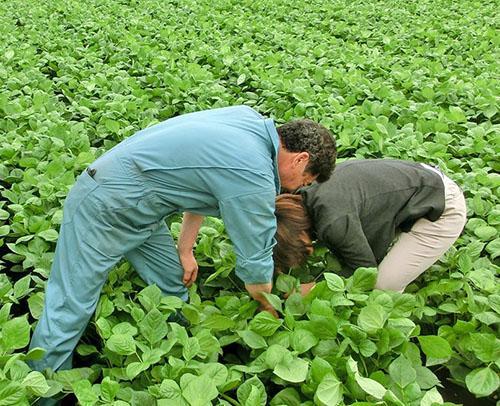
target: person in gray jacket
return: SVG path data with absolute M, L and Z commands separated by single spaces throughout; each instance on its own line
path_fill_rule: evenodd
M 338 164 L 329 180 L 321 184 L 316 184 L 302 189 L 299 194 L 283 194 L 278 196 L 276 202 L 276 215 L 278 224 L 274 254 L 276 268 L 282 270 L 303 264 L 312 250 L 311 240 L 316 239 L 326 245 L 348 268 L 355 269 L 359 267 L 379 267 L 376 288 L 403 292 L 406 286 L 438 260 L 458 238 L 466 222 L 466 209 L 464 196 L 457 184 L 437 169 L 428 165 L 414 162 L 386 159 L 351 160 Z M 305 291 L 313 286 L 309 285 Z

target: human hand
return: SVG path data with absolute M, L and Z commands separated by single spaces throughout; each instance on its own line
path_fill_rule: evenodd
M 316 285 L 315 282 L 310 282 L 308 283 L 304 283 L 300 284 L 300 290 L 299 288 L 300 293 L 302 296 L 306 296 L 315 286 Z M 283 297 L 288 298 L 290 294 L 296 293 L 294 288 L 290 293 L 285 293 Z
M 181 254 L 179 257 L 181 265 L 184 271 L 183 278 L 183 284 L 187 287 L 189 287 L 196 281 L 198 273 L 198 265 L 192 251 Z
M 271 282 L 266 284 L 245 284 L 246 289 L 252 298 L 258 302 L 259 302 L 261 311 L 267 311 L 272 314 L 275 318 L 279 318 L 278 314 L 262 293 L 271 293 L 272 287 Z
M 306 296 L 315 286 L 316 285 L 315 282 L 310 282 L 308 283 L 302 283 L 300 286 L 300 292 L 302 296 Z

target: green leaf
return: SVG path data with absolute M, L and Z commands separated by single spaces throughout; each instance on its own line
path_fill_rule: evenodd
M 309 366 L 307 361 L 299 358 L 295 358 L 285 357 L 276 366 L 273 371 L 275 374 L 284 380 L 290 382 L 297 383 L 305 381 L 307 374 Z
M 30 326 L 25 315 L 20 317 L 14 318 L 4 323 L 1 330 L 2 332 L 2 341 L 5 348 L 10 349 L 18 349 L 26 347 L 28 345 L 30 337 Z
M 152 346 L 161 340 L 167 335 L 168 331 L 168 327 L 164 315 L 156 308 L 152 308 L 146 315 L 138 324 L 141 333 Z
M 142 290 L 138 295 L 139 301 L 148 312 L 154 308 L 159 306 L 162 300 L 162 294 L 160 289 L 155 285 L 150 285 Z
M 116 324 L 112 329 L 112 333 L 115 334 L 128 335 L 135 336 L 137 333 L 137 328 L 133 326 L 128 322 L 123 322 Z
M 465 380 L 468 390 L 472 393 L 478 396 L 489 396 L 499 388 L 500 380 L 497 373 L 487 366 L 483 368 L 478 368 L 469 373 L 466 377 Z
M 442 359 L 446 359 L 450 357 L 452 353 L 452 350 L 448 342 L 444 338 L 436 336 L 428 335 L 430 336 L 419 336 L 418 339 L 421 346 L 422 350 L 427 357 Z
M 188 401 L 191 406 L 205 406 L 215 399 L 219 393 L 215 385 L 208 376 L 204 375 L 198 377 L 196 376 L 192 377 L 184 386 L 181 381 L 182 394 L 184 398 Z
M 268 312 L 264 311 L 259 313 L 250 321 L 249 326 L 251 330 L 264 337 L 273 335 L 276 331 L 282 324 L 282 320 L 277 319 Z
M 47 229 L 49 230 L 40 231 L 42 232 L 37 233 L 37 236 L 45 240 L 46 241 L 57 241 L 58 237 L 58 233 L 56 230 L 52 229 Z
M 272 306 L 274 309 L 281 313 L 283 312 L 281 299 L 276 295 L 263 292 L 262 294 Z
M 402 355 L 401 355 L 393 361 L 388 368 L 389 374 L 391 378 L 399 387 L 404 388 L 415 381 L 416 377 L 417 377 L 416 372 L 409 361 Z
M 177 400 L 181 400 L 182 394 L 181 389 L 175 381 L 171 379 L 164 379 L 161 384 L 160 387 L 160 392 L 161 396 L 167 399 Z
M 115 353 L 121 355 L 129 355 L 135 353 L 136 347 L 135 341 L 132 335 L 126 334 L 114 334 L 106 341 L 106 348 Z
M 182 353 L 185 360 L 190 360 L 196 356 L 200 353 L 200 345 L 198 339 L 195 337 L 189 337 L 186 343 L 183 347 Z
M 225 384 L 227 381 L 228 375 L 228 371 L 227 367 L 222 364 L 218 363 L 210 363 L 206 364 L 202 364 L 199 370 L 201 375 L 205 375 L 209 377 L 217 386 Z
M 318 344 L 318 339 L 311 331 L 304 329 L 296 329 L 291 335 L 291 345 L 294 350 L 301 354 L 307 351 L 313 347 Z
M 482 240 L 484 241 L 488 241 L 493 239 L 497 235 L 497 231 L 495 227 L 487 226 L 480 226 L 482 227 L 478 227 L 474 230 L 474 234 Z
M 105 377 L 101 382 L 100 388 L 101 390 L 101 395 L 104 401 L 111 402 L 114 400 L 120 389 L 120 385 L 118 382 L 114 381 L 109 377 Z
M 429 389 L 435 386 L 437 386 L 440 382 L 434 373 L 429 369 L 425 367 L 419 365 L 415 365 L 414 367 L 416 374 L 416 381 L 418 385 L 419 385 L 421 389 Z
M 333 368 L 327 361 L 320 357 L 316 356 L 311 363 L 311 368 L 310 372 L 311 378 L 313 383 L 319 384 L 328 373 L 333 373 Z
M 228 317 L 221 314 L 210 314 L 202 323 L 203 327 L 213 330 L 227 330 L 233 328 L 235 324 L 233 320 Z
M 348 292 L 358 293 L 359 292 L 367 292 L 372 291 L 374 287 L 376 282 L 377 274 L 377 268 L 358 268 L 354 273 L 352 277 L 348 279 L 347 288 Z
M 96 393 L 92 389 L 92 384 L 87 380 L 81 380 L 72 384 L 72 387 L 77 398 L 79 402 L 82 406 L 89 406 L 94 405 L 98 401 L 98 397 Z
M 43 374 L 37 371 L 32 371 L 23 379 L 22 384 L 24 386 L 34 394 L 37 396 L 42 396 L 50 389 Z
M 44 295 L 41 291 L 31 295 L 28 299 L 28 306 L 32 317 L 38 320 L 40 317 L 42 313 L 44 304 Z
M 500 238 L 496 238 L 496 239 L 490 242 L 486 245 L 486 251 L 490 254 L 492 259 L 497 259 L 500 255 Z M 1 236 L 1 231 L 0 234 Z
M 256 349 L 265 348 L 267 347 L 267 343 L 265 339 L 261 336 L 253 331 L 248 330 L 245 330 L 241 331 L 237 331 L 237 333 L 250 348 Z
M 133 362 L 129 364 L 128 364 L 126 368 L 126 376 L 131 380 L 133 379 L 142 372 L 148 369 L 150 365 L 150 364 L 143 362 Z
M 357 323 L 359 327 L 369 334 L 373 334 L 384 327 L 385 323 L 387 319 L 387 314 L 385 310 L 381 305 L 375 304 L 369 304 L 369 305 L 361 309 L 358 318 Z
M 331 374 L 327 374 L 324 378 L 320 384 L 319 384 L 315 394 L 315 400 L 317 399 L 321 405 L 328 406 L 335 406 L 341 403 L 343 398 L 342 385 L 335 375 Z
M 327 285 L 330 290 L 335 292 L 344 291 L 345 288 L 343 279 L 339 276 L 335 274 L 331 273 L 324 273 L 323 275 L 327 283 Z
M 432 389 L 426 392 L 422 399 L 420 403 L 420 406 L 433 406 L 436 404 L 443 404 L 443 399 L 441 395 L 436 388 L 432 388 Z
M 5 406 L 9 405 L 16 406 L 26 402 L 22 402 L 26 396 L 26 391 L 22 384 L 13 381 L 9 382 L 7 381 L 5 385 L 0 385 L 0 405 Z
M 382 399 L 385 395 L 387 391 L 380 383 L 370 378 L 363 377 L 356 373 L 355 378 L 356 383 L 361 387 L 363 391 L 377 399 Z
M 482 361 L 486 363 L 490 362 L 494 362 L 500 359 L 500 340 L 496 338 L 494 334 L 478 333 L 470 334 L 470 341 L 472 350 L 477 357 Z
M 257 396 L 257 402 L 250 404 L 253 406 L 262 405 L 260 406 L 265 406 L 267 398 L 265 388 L 263 384 L 258 377 L 255 376 L 250 379 L 246 380 L 242 385 L 240 385 L 237 391 L 237 398 L 241 405 L 249 405 L 247 402 L 251 399 L 251 395 L 253 399 Z M 258 394 L 262 394 L 262 396 L 258 396 Z M 254 395 L 251 394 L 253 390 Z
M 296 389 L 291 387 L 287 387 L 276 394 L 276 396 L 270 401 L 270 406 L 280 406 L 284 405 L 289 406 L 301 406 L 301 399 L 299 394 Z

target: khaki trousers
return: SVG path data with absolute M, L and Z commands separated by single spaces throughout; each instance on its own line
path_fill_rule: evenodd
M 449 249 L 459 236 L 466 222 L 466 208 L 464 196 L 457 184 L 443 174 L 439 173 L 443 180 L 445 195 L 445 208 L 440 218 L 433 222 L 423 218 L 417 220 L 409 232 L 401 232 L 399 236 L 387 254 L 379 265 L 377 282 L 375 288 L 385 290 L 392 290 L 402 292 L 406 286 L 432 265 Z M 435 171 L 435 169 L 424 165 L 427 169 Z

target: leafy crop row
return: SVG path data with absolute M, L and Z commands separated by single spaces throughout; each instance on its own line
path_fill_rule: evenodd
M 500 248 L 498 85 L 498 38 L 495 25 L 496 1 L 445 0 L 410 2 L 391 0 L 350 1 L 190 0 L 124 0 L 28 2 L 6 0 L 0 3 L 0 268 L 0 405 L 23 405 L 58 393 L 73 393 L 81 404 L 202 405 L 253 405 L 346 404 L 427 405 L 443 403 L 444 390 L 452 380 L 486 402 L 494 398 L 499 385 L 500 355 L 500 290 L 498 281 Z M 195 251 L 202 269 L 198 286 L 191 290 L 189 304 L 161 296 L 156 286 L 147 287 L 125 262 L 111 272 L 94 317 L 77 350 L 74 369 L 45 375 L 30 370 L 26 362 L 41 355 L 39 350 L 27 351 L 30 333 L 42 310 L 44 285 L 49 272 L 62 215 L 63 202 L 77 175 L 100 154 L 141 128 L 184 112 L 245 103 L 280 122 L 304 116 L 322 122 L 337 135 L 340 158 L 394 157 L 436 163 L 463 187 L 467 199 L 469 220 L 462 236 L 449 253 L 402 294 L 372 291 L 375 270 L 362 268 L 349 278 L 340 277 L 342 270 L 335 257 L 319 247 L 307 267 L 279 277 L 270 300 L 283 317 L 279 320 L 258 312 L 233 275 L 234 253 L 219 219 L 206 219 Z M 304 278 L 318 278 L 318 287 L 304 299 L 293 291 Z M 189 328 L 165 321 L 178 308 L 192 324 Z M 179 233 L 178 219 L 170 219 L 173 234 Z

